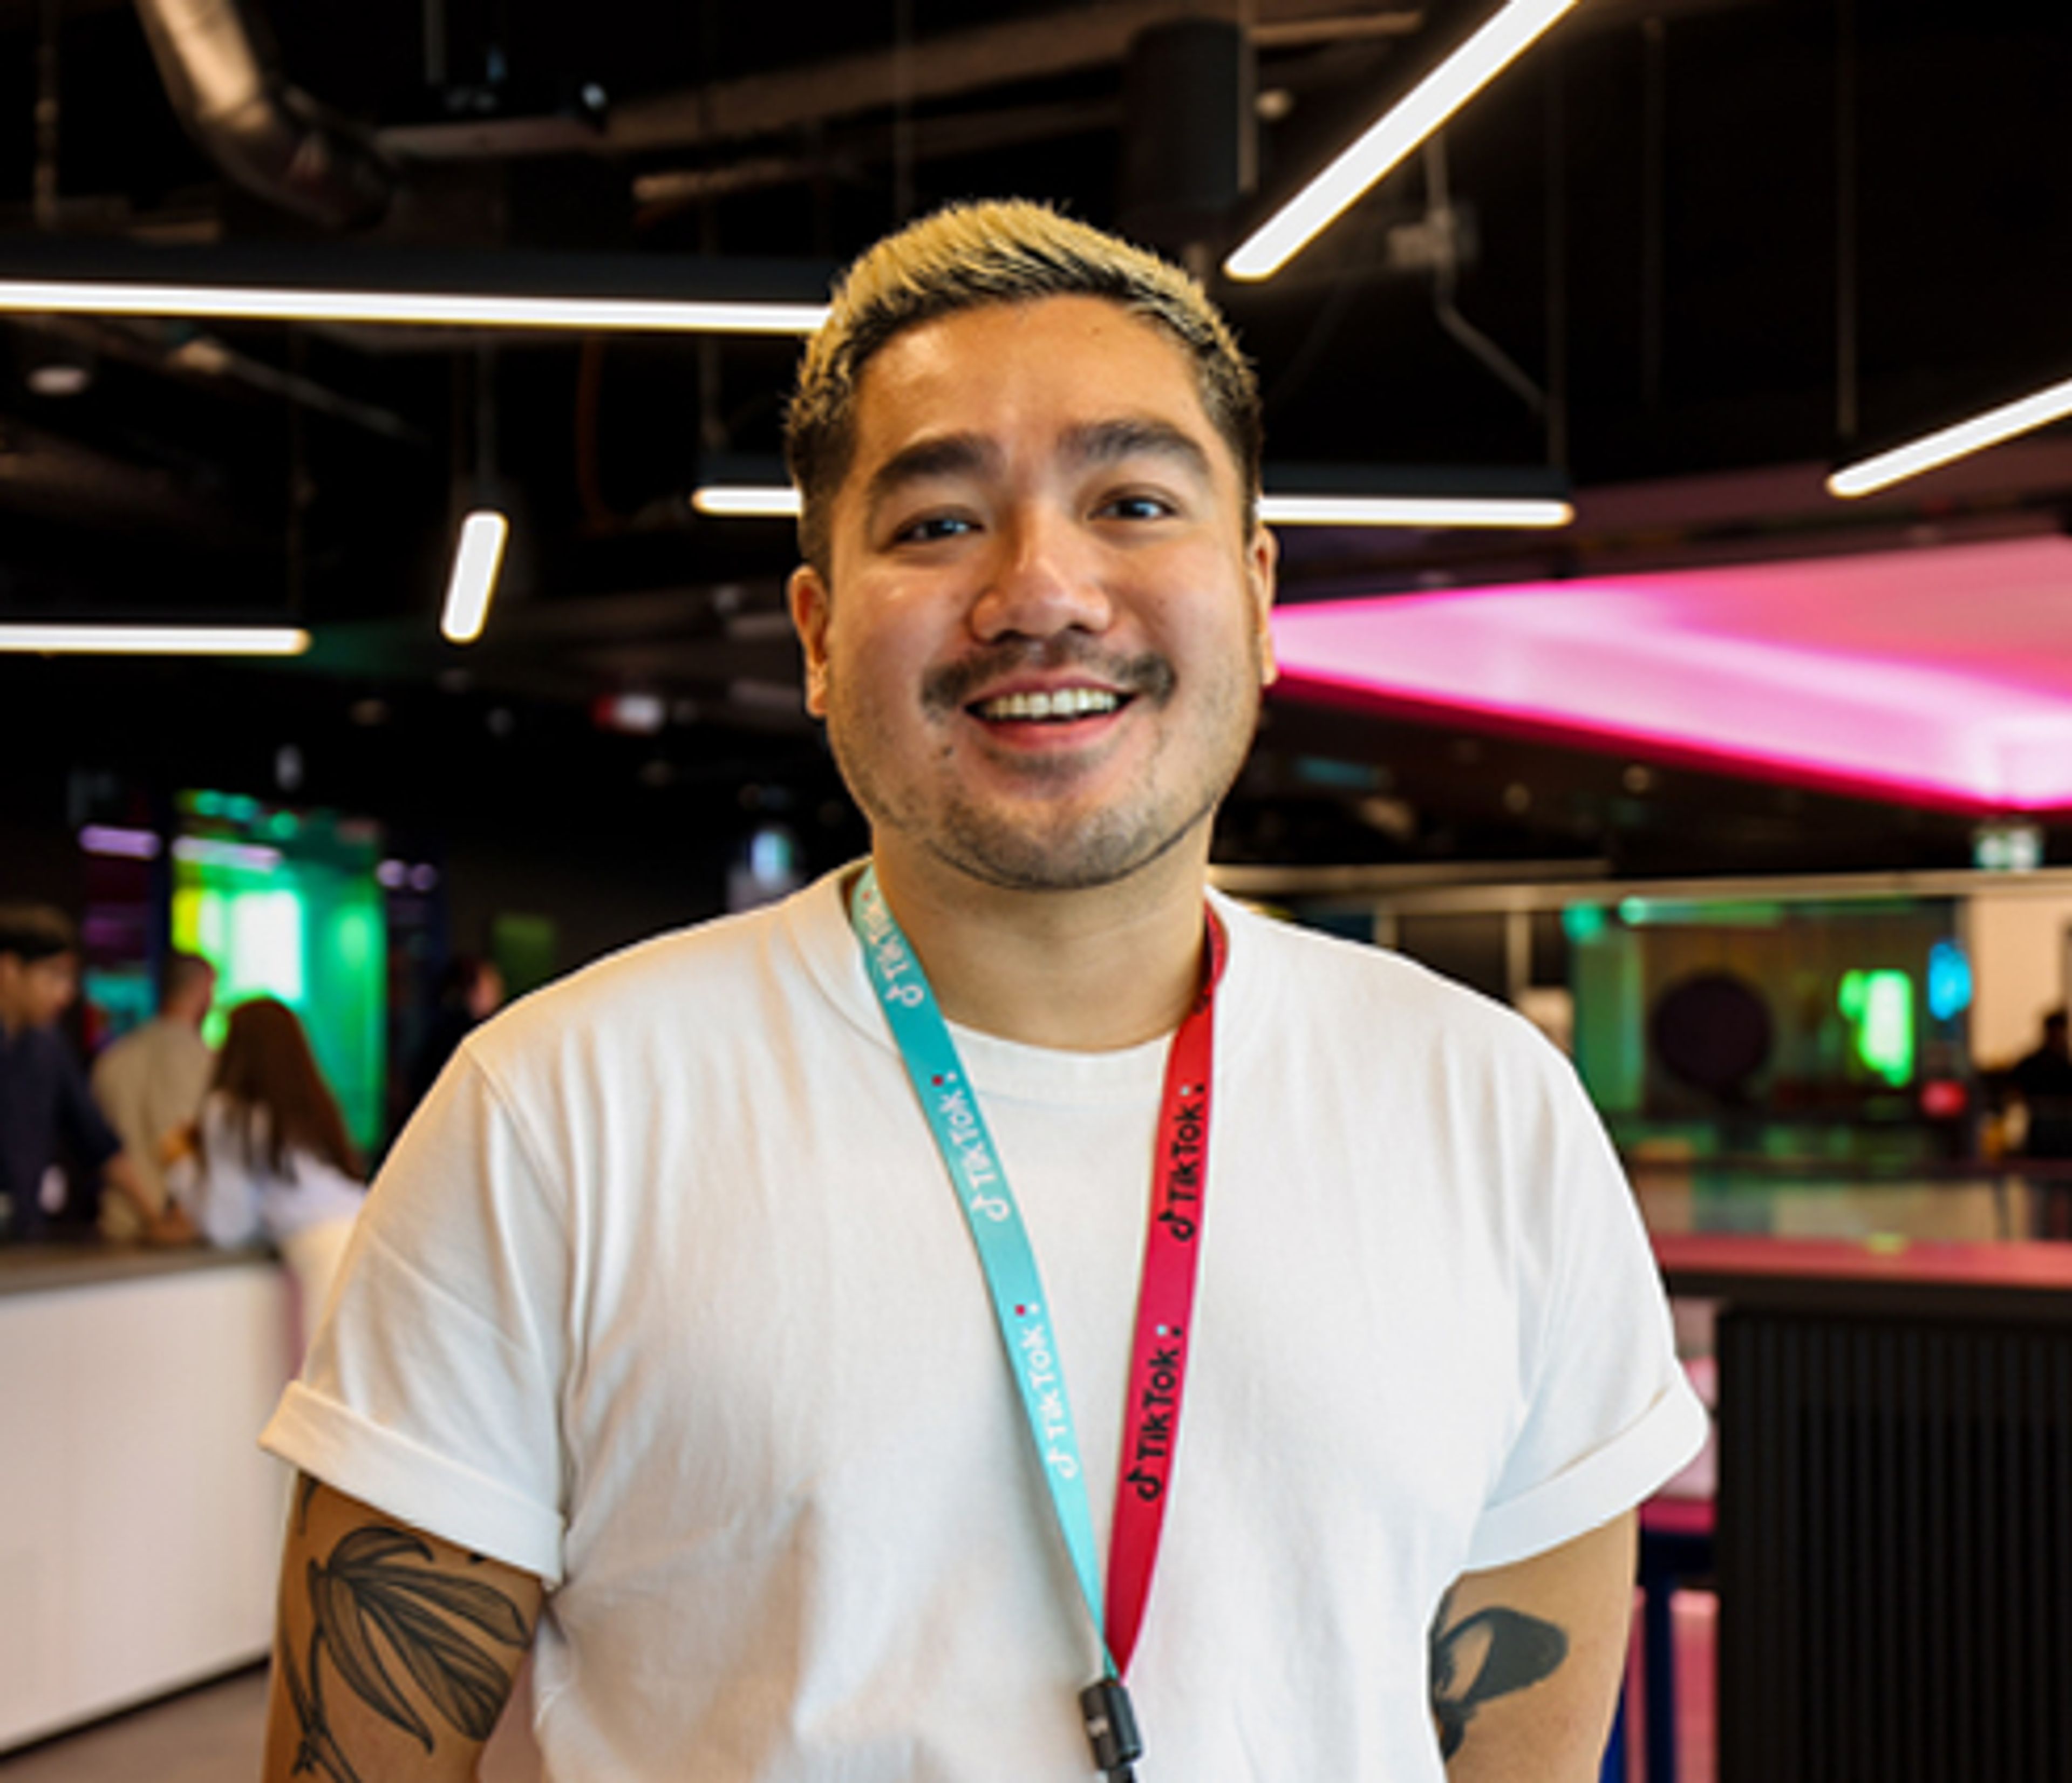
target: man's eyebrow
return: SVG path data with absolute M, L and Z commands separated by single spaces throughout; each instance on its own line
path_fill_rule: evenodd
M 889 457 L 873 471 L 865 490 L 865 512 L 873 512 L 906 484 L 922 480 L 985 472 L 997 469 L 1002 458 L 997 445 L 974 433 L 956 433 L 926 438 L 915 442 Z
M 1199 442 L 1186 431 L 1168 422 L 1149 417 L 1124 417 L 1076 426 L 1067 431 L 1062 443 L 1064 454 L 1075 462 L 1088 466 L 1110 464 L 1129 458 L 1147 455 L 1167 459 L 1204 481 L 1211 480 L 1212 471 L 1208 454 Z

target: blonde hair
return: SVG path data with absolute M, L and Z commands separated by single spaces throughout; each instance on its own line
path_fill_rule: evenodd
M 857 397 L 865 367 L 882 348 L 905 330 L 968 308 L 1067 294 L 1108 299 L 1166 331 L 1190 359 L 1205 413 L 1230 448 L 1240 471 L 1248 530 L 1252 523 L 1260 472 L 1261 427 L 1257 383 L 1229 327 L 1194 278 L 1153 254 L 1030 200 L 999 200 L 948 206 L 877 243 L 849 268 L 835 290 L 830 316 L 808 344 L 785 422 L 786 462 L 801 495 L 800 547 L 808 561 L 828 574 L 828 510 L 853 455 Z

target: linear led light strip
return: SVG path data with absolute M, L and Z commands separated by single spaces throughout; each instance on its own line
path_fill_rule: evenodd
M 506 516 L 492 509 L 479 509 L 466 515 L 461 527 L 441 620 L 441 634 L 450 642 L 462 645 L 474 642 L 483 631 L 510 530 Z
M 1565 525 L 1573 519 L 1573 509 L 1565 501 L 1545 498 L 1265 495 L 1260 499 L 1260 518 L 1268 524 L 1416 528 L 1422 527 L 1550 528 Z M 705 485 L 694 491 L 691 503 L 696 512 L 713 517 L 796 517 L 800 510 L 798 493 L 789 486 Z
M 508 296 L 143 283 L 92 280 L 39 281 L 0 277 L 0 313 L 129 315 L 313 321 L 424 326 L 767 334 L 809 334 L 826 318 L 826 307 L 804 303 L 687 301 L 631 299 Z
M 1305 496 L 1264 494 L 1259 500 L 1260 520 L 1276 525 L 1342 525 L 1379 527 L 1552 528 L 1566 525 L 1573 519 L 1573 509 L 1565 501 L 1547 498 L 1457 496 Z
M 110 624 L 0 624 L 0 652 L 46 654 L 248 656 L 292 656 L 305 653 L 311 643 L 308 632 L 299 628 L 207 626 L 148 626 Z
M 1511 0 L 1231 253 L 1223 269 L 1235 280 L 1262 280 L 1272 276 L 1576 3 L 1576 0 Z
M 1994 409 L 1843 468 L 1828 476 L 1826 486 L 1832 494 L 1842 498 L 1858 497 L 2072 415 L 2072 380 L 2064 381 L 2029 397 Z

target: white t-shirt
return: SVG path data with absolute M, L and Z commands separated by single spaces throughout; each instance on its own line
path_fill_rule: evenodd
M 535 1676 L 535 1721 L 549 1778 L 749 1783 L 1048 1783 L 1090 1773 L 1075 1696 L 1098 1669 L 1095 1646 L 1026 1433 L 971 1242 L 877 1007 L 832 878 L 775 908 L 638 946 L 524 1002 L 472 1036 L 398 1146 L 361 1221 L 329 1321 L 265 1437 L 273 1452 L 394 1516 L 549 1579 Z M 1437 1783 L 1443 1775 L 1427 1705 L 1427 1626 L 1457 1575 L 1558 1546 L 1634 1505 L 1686 1460 L 1703 1435 L 1630 1194 L 1566 1064 L 1519 1018 L 1388 953 L 1299 932 L 1221 903 L 1232 947 L 1217 1015 L 1217 1090 L 1193 1361 L 1162 1550 L 1130 1682 L 1147 1743 L 1142 1783 Z M 958 1032 L 1042 1269 L 1104 1554 L 1165 1043 L 1102 1056 L 1060 1053 Z

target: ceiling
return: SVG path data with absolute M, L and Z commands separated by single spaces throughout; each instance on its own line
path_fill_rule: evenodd
M 1472 29 L 1487 0 L 1245 0 L 1253 84 L 1249 192 L 1157 178 L 1157 145 L 1193 130 L 1237 142 L 1235 93 L 1141 86 L 1146 31 L 1239 9 L 1157 0 L 1089 4 L 551 6 L 544 0 L 0 0 L 0 271 L 41 249 L 271 248 L 339 282 L 368 266 L 436 263 L 497 281 L 661 286 L 752 258 L 816 279 L 899 219 L 956 196 L 1017 192 L 1135 229 L 1207 270 L 1260 365 L 1273 463 L 1558 469 L 1577 491 L 1578 524 L 1559 534 L 1289 533 L 1290 603 L 2054 534 L 2072 498 L 2072 451 L 2045 437 L 1861 504 L 1833 502 L 1819 481 L 1830 463 L 2072 372 L 2072 181 L 2061 134 L 2072 19 L 2062 5 L 1834 0 L 1590 0 L 1272 283 L 1230 286 L 1212 269 L 1243 229 Z M 286 743 L 305 764 L 302 796 L 434 824 L 462 796 L 484 809 L 545 798 L 603 822 L 787 811 L 832 850 L 853 845 L 856 825 L 798 702 L 779 590 L 792 556 L 787 523 L 700 519 L 686 500 L 702 457 L 772 454 L 794 347 L 785 341 L 42 320 L 0 335 L 0 616 L 298 614 L 319 644 L 293 668 L 0 662 L 0 750 L 144 775 L 269 779 Z M 1924 801 L 1779 788 L 1627 734 L 1521 733 L 1431 706 L 1350 707 L 1293 695 L 1279 699 L 1219 846 L 1232 859 L 1601 856 L 1642 870 L 1962 861 L 1971 819 Z M 248 34 L 257 112 L 234 133 L 184 125 L 143 20 L 210 14 Z M 454 516 L 484 489 L 514 514 L 514 557 L 489 637 L 462 653 L 434 630 Z M 598 702 L 627 690 L 657 696 L 634 732 L 598 723 Z M 31 375 L 60 361 L 86 374 L 77 394 L 41 395 Z

